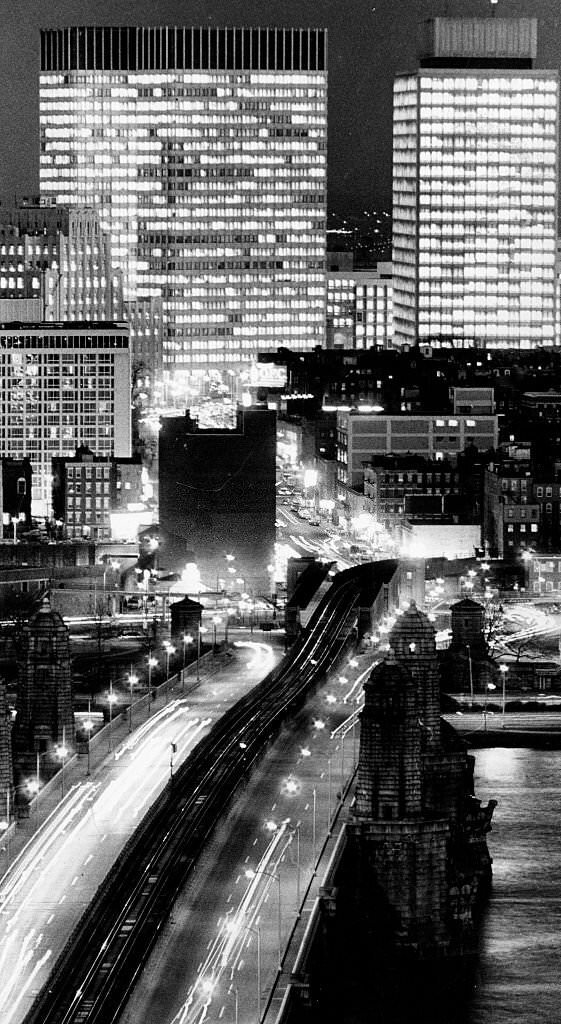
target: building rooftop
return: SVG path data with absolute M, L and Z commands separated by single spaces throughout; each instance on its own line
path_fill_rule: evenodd
M 50 331 L 58 331 L 73 332 L 87 330 L 124 330 L 128 331 L 129 327 L 128 323 L 124 321 L 73 321 L 53 322 L 49 321 L 29 323 L 31 322 L 14 321 L 12 322 L 0 323 L 0 331 L 16 331 L 20 330 L 27 333 L 36 331 L 43 333 Z

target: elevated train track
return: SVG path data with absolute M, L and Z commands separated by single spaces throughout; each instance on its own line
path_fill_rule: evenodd
M 340 573 L 318 607 L 301 641 L 277 669 L 224 715 L 188 757 L 132 837 L 70 939 L 49 980 L 25 1018 L 25 1024 L 112 1024 L 117 1021 L 179 892 L 184 885 L 209 835 L 251 765 L 257 760 L 285 718 L 301 704 L 310 688 L 324 675 L 339 654 L 357 620 L 357 612 L 366 566 Z

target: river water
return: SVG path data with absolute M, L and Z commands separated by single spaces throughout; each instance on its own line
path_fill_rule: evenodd
M 489 845 L 493 859 L 493 887 L 490 902 L 481 926 L 481 946 L 474 994 L 466 1018 L 469 1024 L 558 1024 L 561 1020 L 561 751 L 492 748 L 476 751 L 475 794 L 485 802 L 490 797 L 498 800 Z

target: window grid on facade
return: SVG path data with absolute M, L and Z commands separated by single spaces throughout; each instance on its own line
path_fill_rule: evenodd
M 41 155 L 41 197 L 67 204 L 92 204 L 99 209 L 102 228 L 111 235 L 113 263 L 122 269 L 124 297 L 128 302 L 162 299 L 164 371 L 245 366 L 260 351 L 275 350 L 282 344 L 305 351 L 323 343 L 325 330 L 326 109 L 326 36 L 322 30 L 263 29 L 87 28 L 43 32 L 40 91 Z

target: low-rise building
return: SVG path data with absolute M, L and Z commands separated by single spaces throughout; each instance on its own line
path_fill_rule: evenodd
M 138 506 L 141 502 L 143 491 L 141 457 L 117 458 L 96 455 L 86 447 L 79 447 L 71 458 L 57 457 L 52 459 L 53 515 L 55 519 L 64 523 L 64 531 L 67 539 L 110 540 L 112 535 L 110 518 L 111 512 L 124 511 L 130 505 Z
M 515 558 L 525 549 L 537 544 L 540 525 L 540 506 L 533 502 L 532 476 L 528 463 L 511 460 L 505 460 L 499 463 L 490 463 L 484 473 L 483 542 L 491 555 L 496 555 L 501 558 Z
M 459 501 L 461 490 L 461 476 L 459 468 L 447 460 L 438 461 L 425 459 L 420 456 L 383 456 L 364 465 L 364 494 L 373 500 L 375 516 L 381 521 L 388 517 L 404 515 L 410 518 L 420 515 L 449 515 L 459 512 Z
M 453 460 L 469 446 L 484 450 L 496 448 L 498 441 L 498 419 L 496 415 L 432 414 L 404 414 L 388 415 L 381 413 L 364 413 L 353 410 L 337 413 L 337 446 L 338 478 L 340 483 L 352 486 L 362 485 L 364 463 L 368 463 L 374 457 L 392 454 L 420 455 L 431 460 Z

